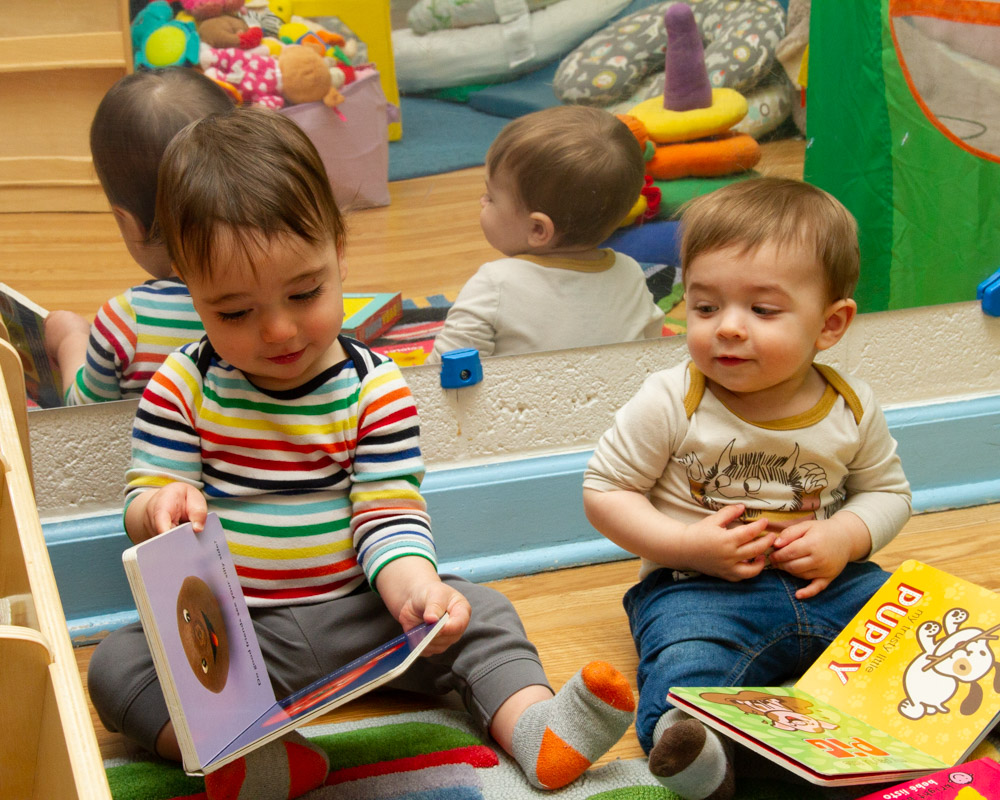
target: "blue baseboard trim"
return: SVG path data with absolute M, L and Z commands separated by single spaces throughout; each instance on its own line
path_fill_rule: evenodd
M 596 533 L 584 517 L 581 498 L 582 473 L 591 453 L 589 451 L 529 458 L 489 465 L 435 471 L 427 474 L 423 487 L 433 521 L 441 569 L 480 582 L 568 567 L 620 560 L 631 556 Z M 1000 502 L 1000 479 L 997 475 L 997 449 L 1000 444 L 1000 395 L 887 411 L 886 415 L 913 491 L 915 512 L 942 510 Z M 128 544 L 118 513 L 44 523 L 43 528 L 73 641 L 81 645 L 101 638 L 106 632 L 137 618 L 119 557 Z

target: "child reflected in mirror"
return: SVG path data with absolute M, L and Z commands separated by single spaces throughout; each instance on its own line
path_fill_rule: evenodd
M 585 106 L 557 106 L 528 114 L 505 125 L 486 155 L 486 189 L 481 198 L 480 225 L 488 242 L 505 257 L 483 264 L 461 289 L 427 360 L 439 362 L 442 353 L 459 348 L 474 348 L 483 356 L 533 352 L 661 337 L 665 313 L 656 305 L 639 264 L 631 257 L 600 246 L 625 218 L 639 196 L 644 182 L 644 161 L 639 143 L 624 123 L 609 112 Z
M 50 311 L 45 324 L 46 349 L 61 373 L 65 404 L 77 405 L 137 397 L 166 356 L 181 345 L 200 339 L 204 332 L 185 285 L 174 275 L 167 250 L 158 233 L 154 214 L 158 170 L 164 149 L 176 133 L 190 122 L 207 115 L 231 110 L 235 103 L 221 87 L 197 70 L 182 68 L 137 71 L 118 80 L 101 100 L 90 128 L 90 146 L 94 167 L 129 254 L 152 278 L 104 302 L 92 324 L 79 314 L 57 309 Z

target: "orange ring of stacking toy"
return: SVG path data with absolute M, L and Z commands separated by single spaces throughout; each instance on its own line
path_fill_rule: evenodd
M 646 163 L 646 172 L 656 180 L 668 180 L 689 177 L 715 177 L 748 170 L 757 164 L 761 155 L 760 144 L 748 134 L 733 132 L 727 135 L 696 141 L 662 145 L 656 148 L 652 159 Z

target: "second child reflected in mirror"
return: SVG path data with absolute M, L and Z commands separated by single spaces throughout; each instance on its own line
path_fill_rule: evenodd
M 441 353 L 460 348 L 475 348 L 483 357 L 640 340 L 662 336 L 664 313 L 655 303 L 639 264 L 631 257 L 599 246 L 628 214 L 644 184 L 644 161 L 638 142 L 625 124 L 607 111 L 583 106 L 558 106 L 522 116 L 505 126 L 489 149 L 486 159 L 486 191 L 481 200 L 480 224 L 487 241 L 506 257 L 483 264 L 460 292 L 433 344 L 428 363 L 440 362 Z
M 84 317 L 66 310 L 51 310 L 45 324 L 46 349 L 62 375 L 65 405 L 78 405 L 139 397 L 152 375 L 170 352 L 203 336 L 204 330 L 185 285 L 174 275 L 165 244 L 158 237 L 154 220 L 157 174 L 163 152 L 174 135 L 188 123 L 212 113 L 227 112 L 235 106 L 221 87 L 194 69 L 179 68 L 135 72 L 119 80 L 102 99 L 91 126 L 90 145 L 94 167 L 130 255 L 153 278 L 104 302 L 92 325 Z

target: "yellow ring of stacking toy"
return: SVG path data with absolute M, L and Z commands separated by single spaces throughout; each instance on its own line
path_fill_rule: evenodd
M 627 113 L 639 119 L 645 126 L 649 137 L 658 144 L 686 141 L 718 134 L 727 131 L 748 113 L 748 105 L 744 96 L 735 90 L 727 88 L 712 88 L 712 105 L 706 108 L 683 111 L 675 111 L 664 108 L 662 95 L 651 98 L 633 107 Z
M 648 207 L 648 201 L 646 197 L 640 194 L 640 195 L 624 219 L 619 223 L 618 227 L 624 227 L 633 223 L 640 215 L 644 213 Z

